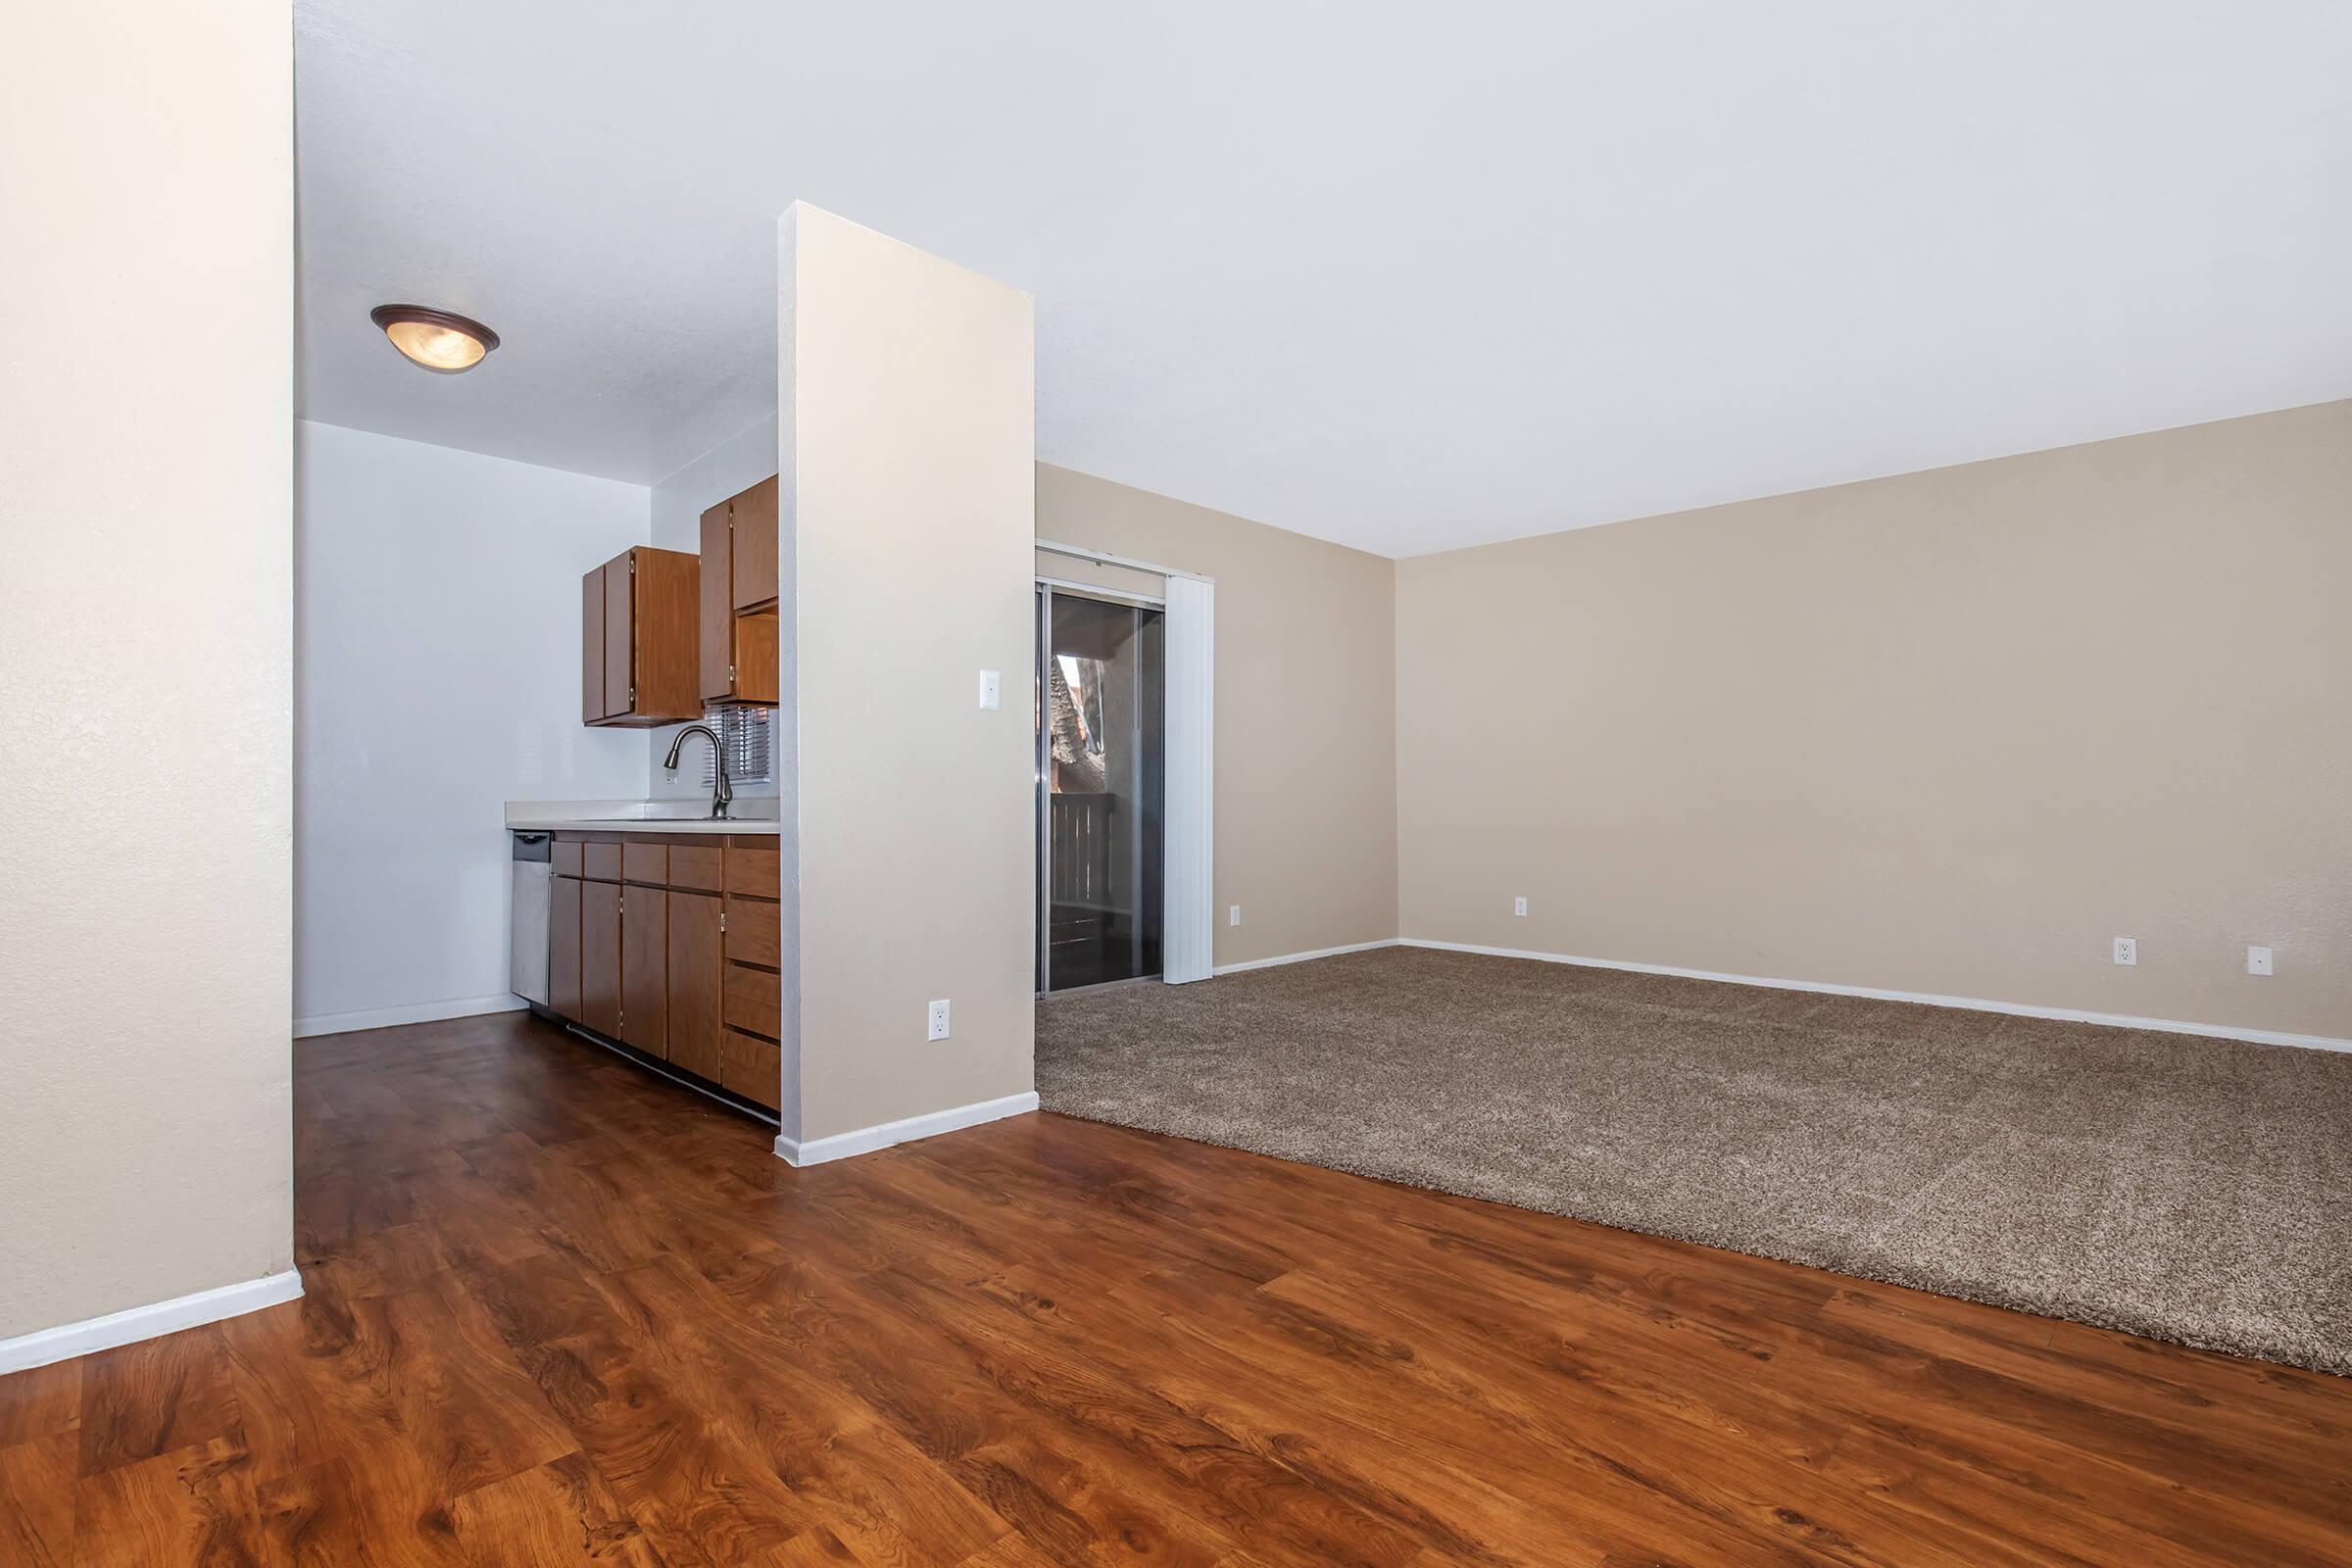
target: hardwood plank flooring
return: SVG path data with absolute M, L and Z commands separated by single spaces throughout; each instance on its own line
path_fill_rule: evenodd
M 2352 1383 L 1094 1123 L 1033 1115 L 804 1172 L 774 1159 L 766 1131 L 525 1017 L 507 1015 L 304 1042 L 296 1050 L 297 1247 L 306 1298 L 221 1324 L 0 1380 L 0 1563 L 610 1565 L 619 1568 L 1030 1568 L 1034 1565 L 1707 1565 L 2345 1564 L 2352 1554 Z

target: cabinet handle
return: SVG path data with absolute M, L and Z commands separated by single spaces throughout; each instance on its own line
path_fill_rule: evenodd
M 722 934 L 726 931 L 726 913 L 722 908 L 719 924 L 719 929 Z

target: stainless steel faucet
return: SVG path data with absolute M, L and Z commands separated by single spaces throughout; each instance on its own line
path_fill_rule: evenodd
M 682 747 L 688 737 L 700 734 L 710 742 L 713 752 L 715 781 L 710 816 L 712 820 L 731 817 L 732 791 L 725 751 L 716 732 L 710 725 L 697 723 L 687 726 L 676 736 L 664 761 L 664 768 L 674 770 L 678 765 Z

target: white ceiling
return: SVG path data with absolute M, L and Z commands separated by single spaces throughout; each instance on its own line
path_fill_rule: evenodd
M 662 476 L 773 409 L 773 220 L 802 198 L 1033 292 L 1038 302 L 1038 445 L 1045 460 L 1386 554 L 1405 555 L 2352 395 L 2352 7 L 2321 0 L 1701 4 L 842 4 L 303 0 L 297 5 L 303 410 L 310 417 L 643 483 Z M 435 377 L 405 366 L 366 318 L 387 300 L 439 304 L 490 321 L 506 344 L 475 373 Z

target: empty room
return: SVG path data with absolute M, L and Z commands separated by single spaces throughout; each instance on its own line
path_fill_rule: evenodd
M 1039 1565 L 1999 1568 L 2352 1563 L 2352 10 L 2292 0 L 2062 5 L 647 6 L 612 0 L 101 0 L 24 11 L 0 119 L 10 323 L 0 364 L 0 789 L 20 818 L 0 882 L 0 1563 L 30 1567 L 982 1568 Z

